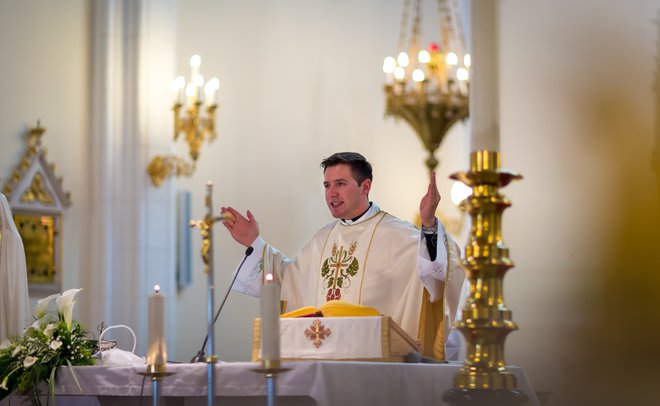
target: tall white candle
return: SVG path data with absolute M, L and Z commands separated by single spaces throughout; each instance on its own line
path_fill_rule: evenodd
M 261 337 L 262 355 L 264 360 L 280 360 L 280 338 L 279 319 L 280 313 L 279 309 L 280 295 L 280 284 L 274 281 L 272 273 L 266 274 L 265 282 L 262 288 L 261 297 Z
M 471 59 L 472 71 L 470 87 L 470 122 L 471 128 L 470 151 L 486 150 L 493 151 L 499 151 L 499 80 L 498 35 L 498 11 L 499 2 L 495 0 L 478 0 L 471 2 L 471 14 L 472 46 Z
M 148 297 L 148 339 L 147 364 L 160 366 L 166 364 L 167 360 L 167 352 L 165 334 L 165 297 L 160 292 L 160 285 L 154 285 L 154 292 Z

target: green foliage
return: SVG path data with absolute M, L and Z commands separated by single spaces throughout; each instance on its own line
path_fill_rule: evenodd
M 20 394 L 28 395 L 33 405 L 40 405 L 39 394 L 39 387 L 41 383 L 47 383 L 49 395 L 53 396 L 55 373 L 58 367 L 70 365 L 77 366 L 94 364 L 93 355 L 95 351 L 95 343 L 87 339 L 87 332 L 79 323 L 75 322 L 69 325 L 63 311 L 43 313 L 33 325 L 27 328 L 21 336 L 11 338 L 0 345 L 0 400 L 13 392 Z
M 346 273 L 350 275 L 351 276 L 356 276 L 359 268 L 359 264 L 357 259 L 355 258 L 354 257 L 351 263 L 348 267 L 346 271 Z
M 323 262 L 323 263 L 321 271 L 321 276 L 324 277 L 325 277 L 330 274 L 329 262 L 329 258 Z

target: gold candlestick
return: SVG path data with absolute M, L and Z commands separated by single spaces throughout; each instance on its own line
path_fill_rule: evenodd
M 470 282 L 470 295 L 462 312 L 462 319 L 455 324 L 467 341 L 467 355 L 464 365 L 454 378 L 454 387 L 459 390 L 452 395 L 461 394 L 460 390 L 476 390 L 482 394 L 478 397 L 489 397 L 498 391 L 498 398 L 504 392 L 508 401 L 524 399 L 524 395 L 516 390 L 516 377 L 507 370 L 504 358 L 504 343 L 508 334 L 518 328 L 512 320 L 511 311 L 504 305 L 503 290 L 503 276 L 514 265 L 509 257 L 509 250 L 502 241 L 501 220 L 503 210 L 511 205 L 510 201 L 499 193 L 499 189 L 507 185 L 513 180 L 523 179 L 521 175 L 500 169 L 500 153 L 491 151 L 476 151 L 471 154 L 471 167 L 469 172 L 461 172 L 451 175 L 452 179 L 459 180 L 472 188 L 473 192 L 461 205 L 468 212 L 472 221 L 471 230 L 465 252 L 465 258 L 462 263 Z
M 277 394 L 276 387 L 276 379 L 279 374 L 291 370 L 291 368 L 281 367 L 281 359 L 271 360 L 264 359 L 261 363 L 261 366 L 256 368 L 251 369 L 252 371 L 264 374 L 267 386 L 267 406 L 274 406 L 276 403 Z
M 145 372 L 138 372 L 137 374 L 142 376 L 147 377 L 152 380 L 152 405 L 157 406 L 160 404 L 161 392 L 161 386 L 160 382 L 165 378 L 176 373 L 173 372 L 168 372 L 165 364 L 155 365 L 148 364 Z

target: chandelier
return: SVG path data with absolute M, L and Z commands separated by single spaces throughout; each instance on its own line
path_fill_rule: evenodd
M 433 42 L 423 49 L 420 44 L 421 40 L 422 17 L 421 12 L 422 0 L 406 0 L 404 4 L 397 58 L 389 56 L 384 59 L 383 70 L 386 76 L 385 88 L 386 100 L 386 115 L 405 120 L 413 128 L 429 155 L 425 162 L 430 172 L 439 165 L 435 153 L 449 129 L 458 121 L 468 117 L 468 102 L 470 54 L 463 54 L 463 39 L 461 21 L 456 0 L 438 0 L 440 31 L 439 42 Z M 407 28 L 410 23 L 410 33 Z
M 215 77 L 205 83 L 204 78 L 200 73 L 201 59 L 200 55 L 193 55 L 190 60 L 191 75 L 188 84 L 183 76 L 179 76 L 172 82 L 171 89 L 174 96 L 174 103 L 172 109 L 174 116 L 174 142 L 182 135 L 189 148 L 189 154 L 192 162 L 175 155 L 157 156 L 152 160 L 147 169 L 154 185 L 160 186 L 167 177 L 174 176 L 192 176 L 200 151 L 201 146 L 204 141 L 212 142 L 216 139 L 215 124 L 215 112 L 217 108 L 216 93 L 219 88 L 219 80 Z

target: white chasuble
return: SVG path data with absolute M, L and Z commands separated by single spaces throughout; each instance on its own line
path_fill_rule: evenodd
M 286 302 L 285 312 L 308 306 L 319 307 L 328 300 L 336 299 L 375 308 L 384 315 L 389 316 L 410 336 L 424 340 L 424 353 L 440 359 L 445 358 L 445 347 L 450 330 L 456 317 L 465 275 L 458 263 L 460 256 L 459 248 L 446 234 L 440 224 L 436 261 L 427 260 L 426 241 L 415 226 L 380 210 L 374 205 L 357 221 L 333 221 L 318 231 L 303 247 L 295 257 L 288 257 L 260 237 L 252 243 L 255 253 L 244 262 L 244 269 L 237 276 L 234 290 L 259 297 L 264 274 L 272 272 L 281 285 L 281 299 Z
M 305 306 L 318 307 L 329 300 L 341 300 L 375 308 L 384 315 L 390 316 L 412 337 L 417 338 L 423 287 L 417 275 L 416 267 L 420 234 L 413 224 L 404 222 L 382 211 L 377 212 L 369 218 L 356 224 L 346 225 L 339 221 L 332 222 L 318 232 L 294 259 L 285 258 L 275 247 L 265 244 L 263 254 L 263 269 L 272 270 L 281 283 L 281 299 L 287 302 L 286 311 Z

